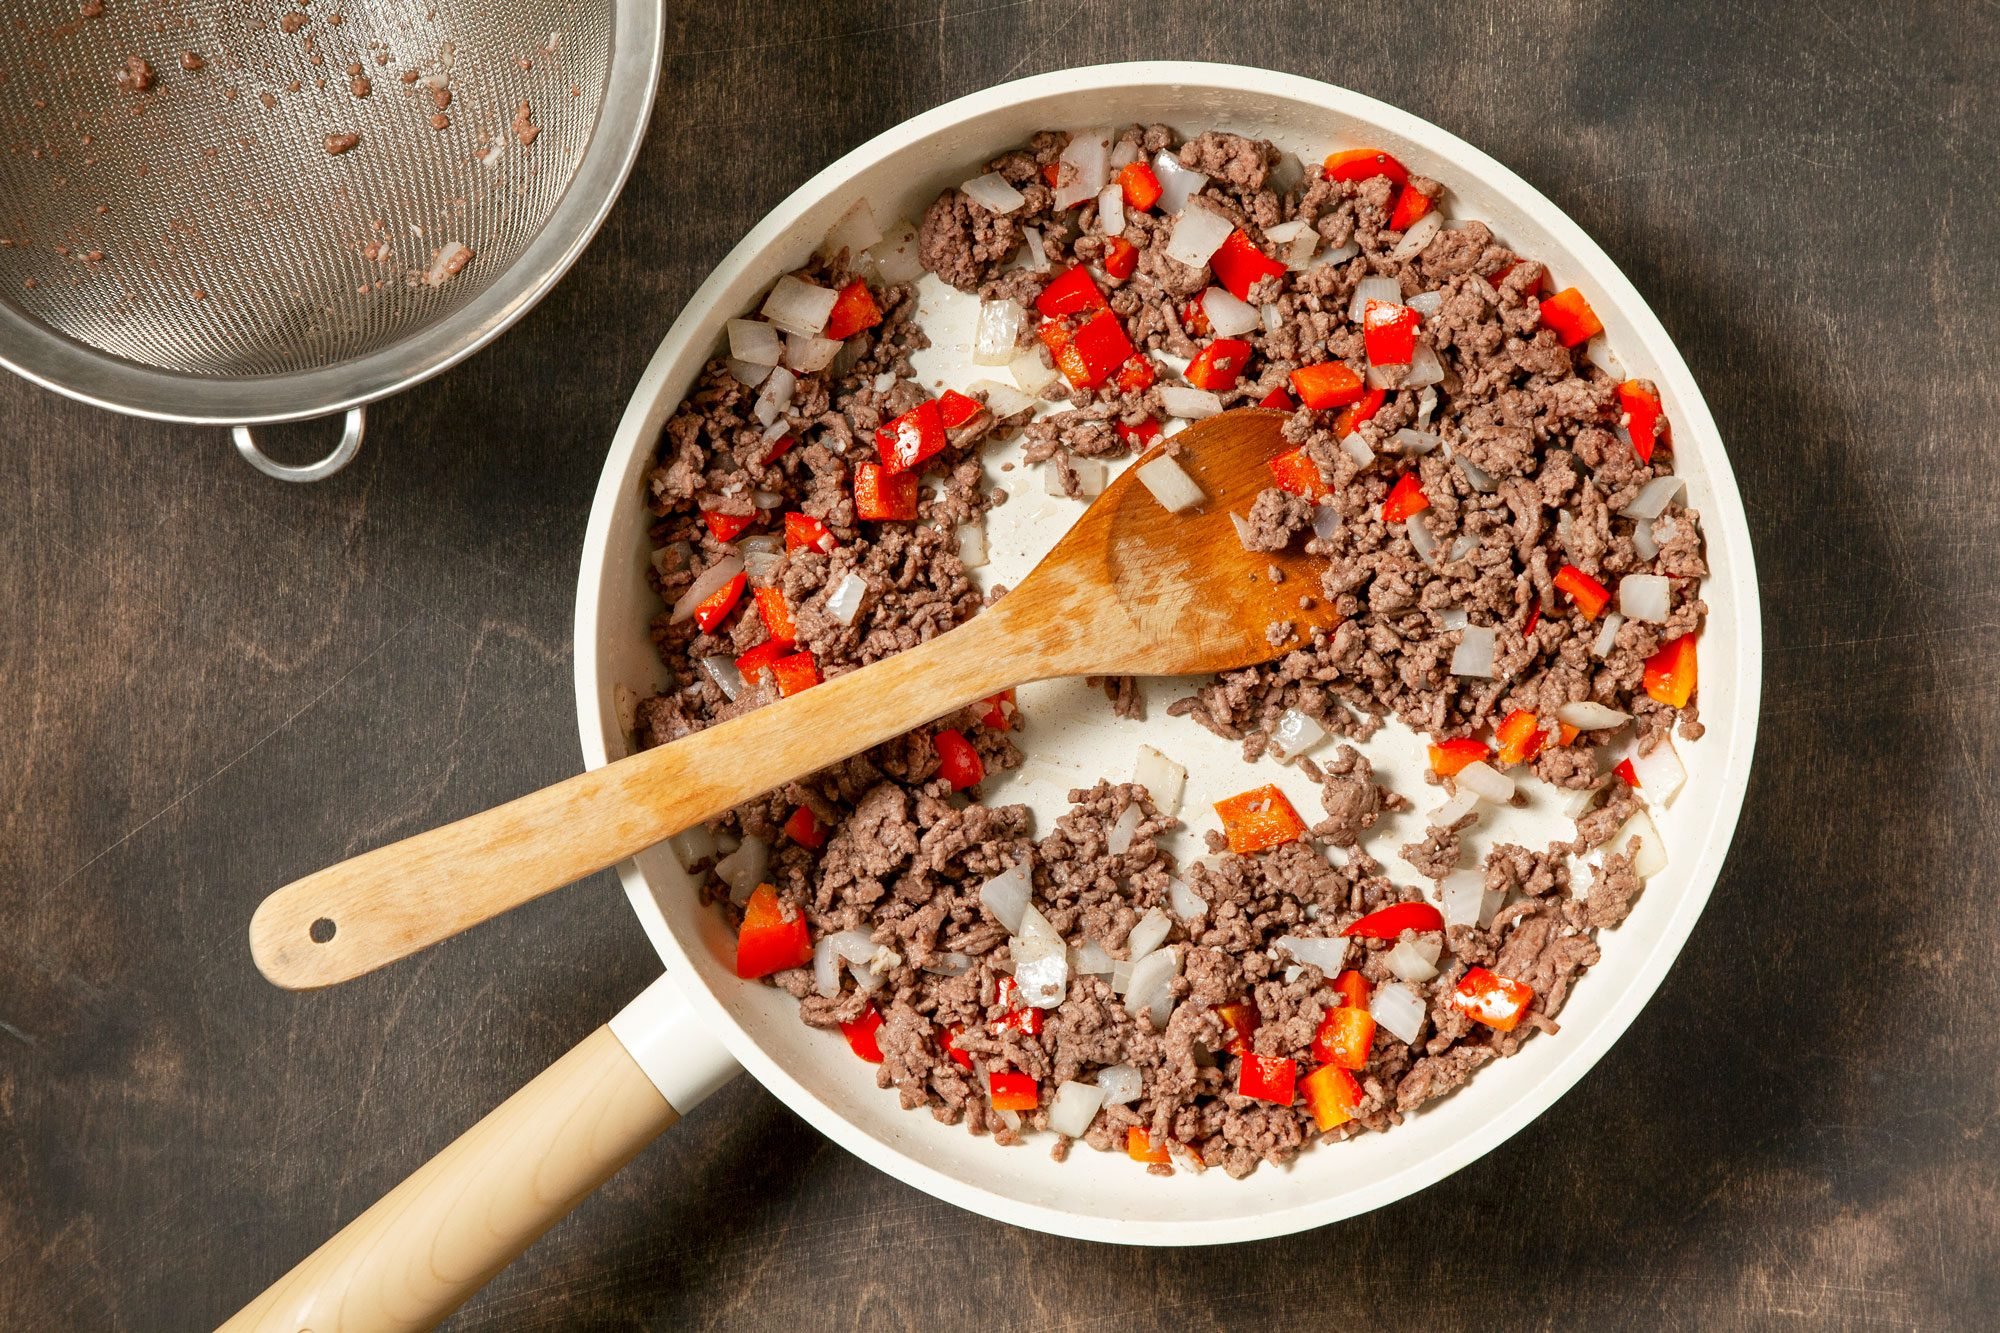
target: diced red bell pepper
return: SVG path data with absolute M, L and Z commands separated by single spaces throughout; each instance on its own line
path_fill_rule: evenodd
M 995 1071 L 988 1076 L 991 1104 L 996 1111 L 1031 1111 L 1037 1108 L 1039 1099 L 1037 1083 L 1029 1074 L 1011 1071 Z
M 1071 328 L 1067 320 L 1050 320 L 1039 327 L 1038 334 L 1049 350 L 1055 363 L 1074 387 L 1086 389 L 1098 387 L 1136 354 L 1116 314 L 1108 309 L 1099 311 L 1077 327 Z
M 746 681 L 754 679 L 758 673 L 768 668 L 778 660 L 792 653 L 794 644 L 772 638 L 754 647 L 735 659 L 736 668 Z
M 1398 303 L 1370 299 L 1364 307 L 1363 332 L 1366 356 L 1372 366 L 1405 366 L 1411 364 L 1422 317 L 1414 308 Z
M 1247 300 L 1252 287 L 1263 278 L 1281 276 L 1286 272 L 1286 265 L 1263 254 L 1241 229 L 1236 229 L 1210 257 L 1209 266 L 1219 284 L 1240 300 Z
M 1366 977 L 1356 969 L 1346 969 L 1334 981 L 1334 988 L 1342 997 L 1341 1003 L 1346 1006 L 1366 1009 L 1368 1005 L 1371 987 Z
M 830 532 L 820 520 L 800 512 L 792 511 L 784 515 L 785 538 L 787 551 L 806 549 L 829 553 L 835 548 L 836 544 Z
M 1297 840 L 1306 834 L 1306 826 L 1282 791 L 1273 783 L 1213 803 L 1223 825 L 1229 851 L 1238 855 L 1262 851 Z
M 822 682 L 815 655 L 808 650 L 773 662 L 768 667 L 782 697 L 790 697 Z
M 1155 382 L 1156 376 L 1152 362 L 1142 355 L 1135 355 L 1118 370 L 1115 381 L 1118 388 L 1124 393 L 1141 393 Z
M 1012 714 L 1016 710 L 1015 690 L 1010 688 L 984 700 L 985 708 L 981 716 L 981 724 L 989 730 L 1004 732 L 1010 730 Z
M 1300 1081 L 1301 1090 L 1318 1129 L 1323 1132 L 1336 1127 L 1352 1118 L 1364 1095 L 1359 1083 L 1348 1070 L 1331 1064 L 1319 1067 Z
M 1301 403 L 1314 410 L 1326 410 L 1354 403 L 1363 397 L 1365 390 L 1363 377 L 1342 362 L 1331 361 L 1301 367 L 1290 373 L 1289 380 Z
M 1341 1006 L 1326 1011 L 1311 1047 L 1313 1058 L 1323 1064 L 1330 1064 L 1351 1070 L 1359 1070 L 1365 1067 L 1372 1047 L 1376 1024 L 1370 1012 L 1365 1007 Z
M 1283 387 L 1274 390 L 1258 403 L 1259 408 L 1279 410 L 1288 412 L 1294 410 L 1296 405 L 1291 397 Z
M 754 590 L 753 594 L 759 615 L 772 639 L 782 641 L 788 644 L 796 641 L 797 631 L 794 619 L 781 589 L 774 587 L 761 587 Z
M 1526 709 L 1517 709 L 1510 712 L 1495 729 L 1498 760 L 1504 767 L 1531 761 L 1541 750 L 1547 739 L 1536 714 Z
M 786 434 L 778 439 L 764 454 L 761 461 L 763 465 L 768 466 L 774 463 L 791 450 L 797 444 L 797 436 L 790 434 Z
M 1420 900 L 1392 904 L 1365 915 L 1342 930 L 1341 935 L 1349 937 L 1396 940 L 1405 929 L 1421 932 L 1440 931 L 1444 929 L 1443 917 L 1436 907 Z
M 1119 236 L 1108 239 L 1106 252 L 1102 262 L 1107 275 L 1121 282 L 1130 278 L 1136 270 L 1138 248 Z
M 1387 391 L 1383 389 L 1370 389 L 1356 402 L 1341 412 L 1335 421 L 1333 429 L 1336 439 L 1342 439 L 1355 432 L 1359 425 L 1371 419 L 1387 401 Z
M 804 912 L 780 904 L 775 887 L 767 883 L 757 886 L 746 903 L 737 942 L 736 973 L 741 979 L 757 979 L 779 971 L 811 963 L 813 949 Z
M 1153 1144 L 1149 1132 L 1135 1124 L 1127 1129 L 1127 1154 L 1133 1160 L 1149 1164 L 1167 1164 L 1170 1160 L 1169 1150 L 1164 1144 L 1157 1146 Z
M 1044 1014 L 1042 1009 L 1020 1002 L 1018 984 L 1010 977 L 1003 976 L 997 984 L 997 999 L 1004 1011 L 1000 1017 L 989 1022 L 990 1029 L 997 1034 L 1014 1029 L 1032 1037 L 1041 1034 Z
M 871 1002 L 857 1020 L 841 1022 L 840 1027 L 850 1047 L 857 1056 L 870 1063 L 881 1064 L 884 1058 L 879 1045 L 877 1034 L 883 1023 L 882 1015 Z
M 1559 722 L 1556 743 L 1558 747 L 1568 746 L 1580 733 L 1580 729 L 1564 722 Z
M 883 315 L 864 279 L 855 279 L 839 292 L 822 335 L 833 340 L 844 340 L 866 329 L 880 325 Z
M 1493 273 L 1486 276 L 1486 280 L 1496 291 L 1500 289 L 1508 274 L 1525 261 L 1517 259 L 1507 263 Z
M 1382 508 L 1382 517 L 1384 522 L 1392 523 L 1403 522 L 1431 506 L 1416 472 L 1406 472 L 1396 482 L 1385 499 Z
M 1603 332 L 1603 326 L 1579 289 L 1571 286 L 1540 302 L 1540 316 L 1542 323 L 1554 330 L 1564 346 L 1575 346 Z
M 982 781 L 985 774 L 983 762 L 972 744 L 959 731 L 947 729 L 936 734 L 933 741 L 939 760 L 938 774 L 945 779 L 953 790 L 964 790 Z
M 1310 500 L 1324 499 L 1332 493 L 1332 487 L 1321 473 L 1319 467 L 1306 453 L 1303 446 L 1298 446 L 1270 459 L 1269 466 L 1280 489 Z
M 1229 1053 L 1244 1056 L 1251 1054 L 1251 1041 L 1260 1022 L 1260 1016 L 1254 1004 L 1246 1000 L 1218 1005 L 1215 1012 L 1223 1024 L 1228 1038 L 1224 1048 Z
M 1614 773 L 1630 787 L 1637 788 L 1641 785 L 1631 758 L 1628 757 L 1620 761 L 1614 768 Z
M 1428 747 L 1430 765 L 1434 773 L 1446 777 L 1455 775 L 1474 762 L 1485 760 L 1491 752 L 1490 747 L 1484 742 L 1475 738 L 1465 737 L 1446 739 Z
M 1181 320 L 1184 330 L 1192 336 L 1205 337 L 1212 335 L 1213 329 L 1205 310 L 1204 302 L 1198 297 L 1185 303 L 1181 312 Z
M 1040 173 L 1045 183 L 1052 189 L 1057 187 L 1060 181 L 1061 168 L 1059 162 L 1053 161 L 1042 165 Z
M 1083 311 L 1106 308 L 1107 302 L 1086 268 L 1079 263 L 1051 280 L 1036 298 L 1036 308 L 1043 317 L 1051 319 Z
M 1524 984 L 1498 975 L 1483 967 L 1476 966 L 1468 969 L 1455 988 L 1452 998 L 1453 1005 L 1476 1021 L 1504 1032 L 1515 1028 L 1533 1000 L 1533 990 Z
M 1564 564 L 1553 578 L 1554 586 L 1568 594 L 1587 618 L 1593 621 L 1610 601 L 1610 592 L 1598 581 L 1574 565 Z
M 1657 393 L 1647 381 L 1629 380 L 1618 385 L 1616 392 L 1622 410 L 1627 416 L 1627 429 L 1638 457 L 1643 462 L 1650 462 L 1658 440 L 1662 438 L 1663 406 Z
M 1120 170 L 1116 179 L 1121 188 L 1126 206 L 1141 211 L 1150 210 L 1158 201 L 1162 193 L 1162 187 L 1149 163 L 1141 159 L 1130 163 Z
M 937 400 L 941 422 L 947 431 L 953 430 L 970 422 L 986 409 L 978 400 L 955 390 L 947 389 Z
M 755 512 L 739 515 L 713 510 L 701 510 L 702 518 L 712 536 L 719 542 L 730 542 L 757 521 Z
M 1296 1096 L 1297 1064 L 1289 1058 L 1250 1054 L 1243 1057 L 1240 1066 L 1237 1092 L 1244 1096 L 1272 1102 L 1282 1106 L 1289 1106 Z
M 1529 615 L 1524 623 L 1522 632 L 1524 639 L 1532 635 L 1541 617 L 1541 605 L 1538 599 L 1531 607 Z
M 912 520 L 917 516 L 919 477 L 914 471 L 893 472 L 879 464 L 863 461 L 857 463 L 854 481 L 855 508 L 857 517 L 871 521 Z
M 1156 419 L 1148 417 L 1135 424 L 1130 424 L 1120 420 L 1115 423 L 1116 434 L 1135 451 L 1143 451 L 1162 436 L 1162 427 Z
M 892 474 L 913 470 L 925 460 L 942 451 L 948 443 L 942 409 L 938 400 L 928 400 L 875 430 L 875 442 L 883 466 Z
M 1217 338 L 1206 345 L 1188 365 L 1183 377 L 1194 387 L 1211 391 L 1220 391 L 1234 387 L 1246 367 L 1252 349 L 1247 341 L 1235 338 Z
M 1667 643 L 1648 659 L 1644 669 L 1644 687 L 1648 696 L 1661 703 L 1677 708 L 1685 707 L 1695 691 L 1697 684 L 1697 664 L 1695 634 L 1689 633 Z
M 1389 223 L 1390 230 L 1406 231 L 1430 211 L 1434 200 L 1406 183 L 1399 193 L 1393 208 Z
M 1378 176 L 1385 176 L 1397 184 L 1406 184 L 1409 178 L 1408 170 L 1394 157 L 1379 150 L 1363 148 L 1337 151 L 1325 158 L 1324 167 L 1327 178 L 1338 181 L 1359 182 Z
M 943 1049 L 950 1060 L 962 1068 L 969 1071 L 973 1069 L 973 1062 L 970 1055 L 957 1047 L 956 1040 L 963 1032 L 963 1025 L 953 1025 L 947 1029 L 942 1043 Z
M 747 584 L 746 574 L 738 573 L 695 607 L 693 617 L 700 629 L 706 633 L 712 633 L 735 608 Z
M 798 845 L 814 849 L 822 848 L 827 840 L 827 832 L 809 807 L 801 806 L 796 808 L 783 826 L 783 833 Z

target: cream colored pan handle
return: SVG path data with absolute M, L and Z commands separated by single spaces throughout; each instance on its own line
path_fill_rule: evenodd
M 355 1333 L 427 1329 L 438 1323 L 649 1142 L 739 1070 L 729 1052 L 701 1026 L 673 983 L 664 976 L 604 1027 L 599 1028 L 262 1293 L 221 1328 L 269 1333 Z

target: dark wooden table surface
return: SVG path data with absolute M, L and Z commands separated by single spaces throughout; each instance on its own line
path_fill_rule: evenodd
M 243 930 L 259 896 L 294 874 L 572 772 L 579 762 L 568 675 L 572 587 L 589 495 L 622 402 L 679 305 L 746 227 L 826 161 L 913 113 L 1006 78 L 1091 61 L 1177 56 L 1259 63 L 1352 86 L 1433 119 L 1515 167 L 1593 233 L 1653 303 L 1702 383 L 1735 459 L 1759 552 L 1767 649 L 1760 756 L 1729 865 L 1682 959 L 1628 1035 L 1570 1095 L 1500 1150 L 1415 1198 L 1315 1234 L 1188 1253 L 1135 1251 L 1030 1235 L 934 1201 L 835 1149 L 748 1078 L 718 1094 L 497 1279 L 458 1318 L 461 1328 L 1246 1328 L 1346 1326 L 1991 1327 L 2000 1313 L 2000 901 L 1995 769 L 2000 763 L 2000 343 L 1991 332 L 2000 297 L 2000 5 L 1863 3 L 1422 5 L 992 0 L 862 6 L 729 0 L 670 6 L 664 98 L 634 179 L 600 238 L 555 295 L 473 362 L 380 407 L 360 462 L 331 483 L 296 489 L 252 474 L 217 433 L 129 421 L 0 379 L 0 1328 L 195 1329 L 220 1319 L 639 990 L 658 966 L 609 875 L 331 994 L 281 995 L 253 972 Z

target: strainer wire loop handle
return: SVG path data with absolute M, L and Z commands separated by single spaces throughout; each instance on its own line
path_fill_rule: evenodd
M 238 451 L 249 463 L 267 476 L 287 482 L 313 482 L 331 477 L 351 462 L 358 453 L 365 431 L 365 406 L 357 406 L 346 411 L 343 432 L 335 449 L 323 459 L 313 463 L 293 466 L 280 463 L 266 455 L 257 444 L 249 426 L 240 424 L 232 428 L 232 437 Z

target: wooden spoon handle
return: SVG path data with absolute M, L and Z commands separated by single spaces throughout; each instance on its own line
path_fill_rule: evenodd
M 257 966 L 272 983 L 294 990 L 321 987 L 361 975 L 617 862 L 742 802 L 1008 686 L 1053 674 L 1034 642 L 1010 632 L 1007 598 L 991 611 L 923 645 L 706 730 L 571 778 L 489 810 L 369 852 L 295 881 L 265 898 L 252 918 L 249 943 Z

